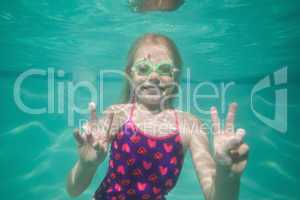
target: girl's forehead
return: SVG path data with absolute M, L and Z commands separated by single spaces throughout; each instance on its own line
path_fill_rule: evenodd
M 145 59 L 149 59 L 152 62 L 157 63 L 162 61 L 171 59 L 171 58 L 169 50 L 166 46 L 160 45 L 156 45 L 150 44 L 148 45 L 143 45 L 139 48 L 138 49 L 135 55 L 135 59 L 137 60 L 147 58 Z

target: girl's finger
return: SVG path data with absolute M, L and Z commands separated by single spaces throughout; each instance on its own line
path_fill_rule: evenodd
M 90 102 L 89 104 L 90 118 L 91 121 L 96 121 L 97 120 L 96 109 L 96 104 L 94 102 Z
M 249 146 L 246 144 L 241 144 L 239 148 L 238 147 L 238 152 L 240 157 L 244 157 L 248 155 L 249 151 Z
M 93 147 L 96 151 L 100 151 L 101 150 L 101 146 L 99 142 L 95 142 L 93 145 Z
M 87 132 L 86 135 L 87 142 L 90 144 L 93 144 L 94 143 L 93 134 L 92 136 L 91 132 Z
M 242 141 L 240 138 L 235 137 L 231 139 L 226 142 L 224 147 L 224 151 L 230 153 L 231 150 L 236 149 L 241 145 Z
M 101 151 L 105 151 L 106 153 L 107 149 L 105 141 L 100 141 L 102 140 L 98 141 L 94 144 L 93 145 L 94 149 L 99 152 Z
M 234 133 L 234 125 L 235 115 L 237 108 L 237 103 L 234 102 L 229 105 L 229 109 L 227 115 L 225 126 L 225 131 L 230 133 Z
M 73 133 L 74 137 L 79 145 L 82 145 L 84 142 L 84 138 L 81 136 L 80 131 L 79 129 L 75 129 Z
M 215 134 L 219 134 L 221 130 L 221 128 L 220 121 L 218 116 L 218 112 L 216 108 L 217 107 L 212 106 L 210 110 L 211 114 L 212 127 L 213 131 Z
M 242 141 L 244 137 L 246 133 L 247 132 L 243 129 L 237 129 L 236 134 L 236 136 L 240 138 Z
M 244 170 L 246 166 L 247 162 L 247 159 L 243 159 L 245 160 L 242 160 L 238 163 L 233 164 L 231 168 L 231 171 L 235 174 L 241 174 Z
M 248 145 L 243 143 L 244 144 L 242 144 L 236 149 L 230 150 L 230 155 L 234 163 L 238 163 L 244 160 L 247 160 L 249 149 Z
M 230 156 L 229 156 L 225 153 L 219 153 L 221 154 L 217 154 L 217 157 L 218 163 L 224 166 L 228 166 L 232 165 L 232 161 L 233 162 Z

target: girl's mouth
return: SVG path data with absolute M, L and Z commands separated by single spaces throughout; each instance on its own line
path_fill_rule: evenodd
M 163 89 L 159 87 L 159 86 L 151 84 L 148 84 L 144 85 L 141 87 L 142 91 L 149 95 L 156 95 L 161 94 L 162 90 Z

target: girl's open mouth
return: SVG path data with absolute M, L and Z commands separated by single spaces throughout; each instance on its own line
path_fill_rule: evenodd
M 161 93 L 161 88 L 155 85 L 149 84 L 150 85 L 146 84 L 148 85 L 143 85 L 141 88 L 143 92 L 146 92 L 146 94 L 151 95 L 156 95 Z

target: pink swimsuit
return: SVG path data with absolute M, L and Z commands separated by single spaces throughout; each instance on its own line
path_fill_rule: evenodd
M 94 195 L 94 200 L 164 200 L 166 195 L 175 185 L 181 171 L 184 159 L 184 154 L 178 127 L 178 118 L 176 113 L 174 110 L 174 114 L 176 122 L 176 130 L 165 136 L 152 136 L 138 129 L 132 120 L 132 116 L 135 107 L 133 103 L 129 119 L 122 127 L 113 140 L 110 151 L 109 168 L 104 179 Z

